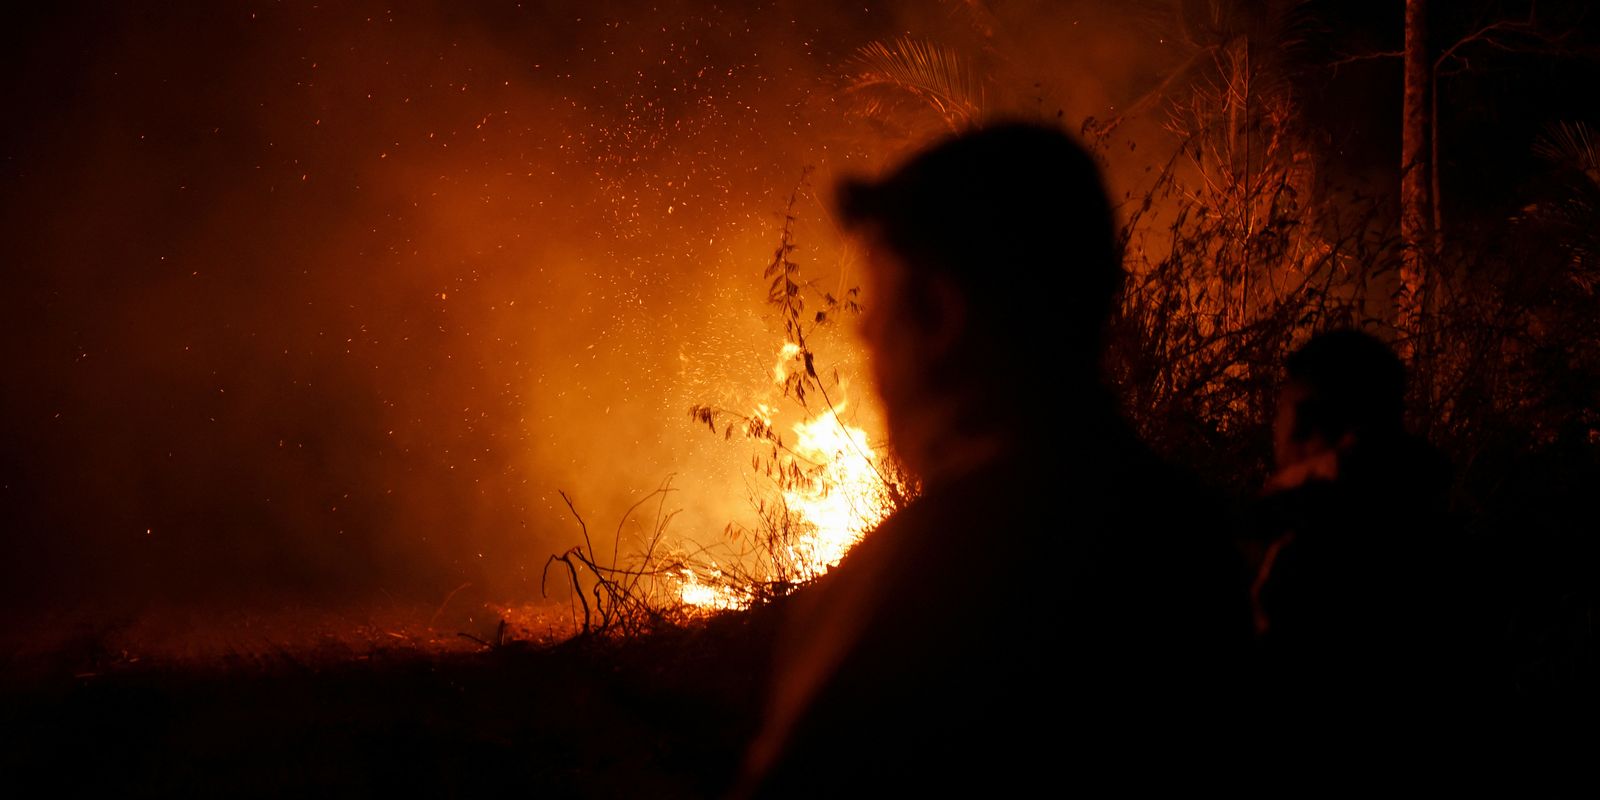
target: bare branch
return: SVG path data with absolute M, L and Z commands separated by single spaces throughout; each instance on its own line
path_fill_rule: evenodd
M 1519 20 L 1499 20 L 1489 23 L 1462 37 L 1440 52 L 1433 65 L 1436 72 L 1444 69 L 1452 61 L 1461 64 L 1461 69 L 1443 74 L 1455 74 L 1470 68 L 1470 64 L 1460 52 L 1477 43 L 1502 52 L 1527 53 L 1550 53 L 1561 52 L 1563 44 L 1572 36 L 1570 31 L 1558 33 L 1546 30 L 1537 22 L 1536 7 L 1531 8 L 1527 17 Z
M 1336 70 L 1342 66 L 1364 61 L 1391 58 L 1401 58 L 1405 54 L 1403 50 L 1396 50 L 1392 51 L 1381 51 L 1348 55 L 1334 60 L 1327 65 Z

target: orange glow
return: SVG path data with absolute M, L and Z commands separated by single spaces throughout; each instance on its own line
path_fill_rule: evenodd
M 748 606 L 748 599 L 726 586 L 715 586 L 701 582 L 699 577 L 692 569 L 682 569 L 681 573 L 680 598 L 685 605 L 704 610 L 725 610 L 742 608 Z M 714 572 L 711 578 L 721 577 L 720 573 Z
M 890 489 L 881 472 L 882 455 L 873 448 L 866 430 L 848 423 L 841 415 L 850 402 L 842 397 L 839 402 L 788 426 L 794 438 L 782 437 L 773 472 L 786 477 L 777 482 L 783 510 L 780 525 L 785 528 L 781 546 L 766 554 L 772 561 L 765 573 L 752 576 L 758 581 L 811 580 L 837 565 L 848 551 L 893 510 Z M 705 576 L 689 569 L 683 570 L 677 593 L 684 604 L 697 609 L 712 610 L 746 607 L 752 599 L 747 594 L 718 581 L 724 574 L 714 566 Z M 770 373 L 775 386 L 783 386 L 803 348 L 795 342 L 785 342 Z M 749 416 L 770 430 L 780 409 L 762 401 L 756 404 Z
M 797 437 L 793 450 L 797 457 L 822 467 L 808 484 L 784 492 L 785 501 L 808 528 L 789 553 L 800 573 L 807 577 L 814 577 L 837 565 L 847 551 L 886 516 L 891 508 L 888 490 L 878 471 L 878 454 L 870 447 L 865 430 L 845 424 L 837 414 L 845 408 L 842 404 L 811 420 L 795 423 L 793 430 Z

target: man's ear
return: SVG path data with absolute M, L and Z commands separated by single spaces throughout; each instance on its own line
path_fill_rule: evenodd
M 936 357 L 947 355 L 954 350 L 966 334 L 970 319 L 970 304 L 965 294 L 948 276 L 934 275 L 926 284 L 924 327 L 923 333 L 930 354 Z
M 1354 449 L 1360 438 L 1357 431 L 1351 430 L 1344 433 L 1336 444 L 1335 449 L 1340 452 L 1348 452 Z

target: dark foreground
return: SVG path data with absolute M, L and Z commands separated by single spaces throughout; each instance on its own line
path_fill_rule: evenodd
M 96 673 L 45 672 L 11 680 L 0 695 L 0 781 L 6 794 L 30 785 L 56 796 L 485 796 L 517 791 L 536 796 L 702 797 L 719 794 L 733 773 L 754 721 L 769 632 L 765 615 L 743 614 L 624 643 L 584 638 L 550 646 L 521 642 L 464 653 L 414 647 L 322 648 L 220 658 L 210 663 L 123 663 Z
M 236 618 L 220 627 L 171 622 L 173 613 L 150 614 L 172 630 L 127 624 L 113 632 L 52 623 L 0 644 L 0 792 L 7 796 L 368 796 L 717 797 L 725 790 L 756 724 L 780 607 L 735 614 L 624 641 L 581 636 L 537 614 L 514 632 L 520 637 L 496 648 L 457 634 L 492 640 L 496 616 L 457 601 L 461 613 L 431 606 L 376 616 L 294 613 Z M 1518 514 L 1516 546 L 1491 547 L 1474 582 L 1473 603 L 1485 607 L 1468 660 L 1482 681 L 1445 703 L 1448 718 L 1399 731 L 1389 719 L 1287 720 L 1283 731 L 1264 721 L 1283 705 L 1271 692 L 1215 723 L 1217 735 L 1250 751 L 1240 793 L 1293 797 L 1382 761 L 1386 775 L 1404 764 L 1431 788 L 1500 777 L 1520 796 L 1546 794 L 1533 788 L 1594 786 L 1593 759 L 1600 738 L 1592 532 L 1564 507 L 1542 504 L 1552 518 Z M 1294 676 L 1258 676 L 1254 685 L 1295 684 Z M 1093 736 L 1065 722 L 1051 737 Z M 1534 534 L 1545 528 L 1569 532 L 1558 539 Z

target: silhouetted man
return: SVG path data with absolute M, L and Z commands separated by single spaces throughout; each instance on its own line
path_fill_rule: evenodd
M 1007 124 L 971 131 L 931 147 L 878 182 L 846 183 L 839 193 L 841 216 L 863 239 L 870 261 L 863 325 L 895 452 L 922 483 L 922 495 L 867 537 L 839 567 L 797 597 L 761 733 L 751 748 L 743 791 L 763 796 L 980 791 L 990 797 L 1109 777 L 1122 789 L 1152 784 L 1193 786 L 1193 768 L 1226 769 L 1209 758 L 1228 748 L 1213 712 L 1233 703 L 1231 676 L 1248 637 L 1247 588 L 1209 504 L 1184 478 L 1154 458 L 1125 425 L 1100 377 L 1101 335 L 1122 277 L 1109 204 L 1092 158 L 1066 135 L 1041 125 Z
M 1445 503 L 1450 471 L 1443 457 L 1423 441 L 1407 433 L 1403 420 L 1406 373 L 1400 359 L 1381 341 L 1358 331 L 1340 330 L 1316 336 L 1289 358 L 1274 431 L 1277 471 L 1268 482 L 1258 521 L 1271 540 L 1255 582 L 1256 622 L 1267 659 L 1268 676 L 1285 709 L 1297 713 L 1349 713 L 1378 706 L 1389 719 L 1406 714 L 1409 707 L 1437 693 L 1452 665 L 1444 658 L 1452 631 L 1449 584 L 1452 548 L 1446 538 Z

